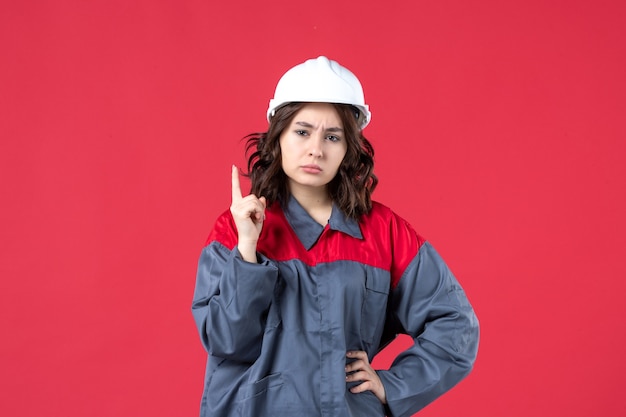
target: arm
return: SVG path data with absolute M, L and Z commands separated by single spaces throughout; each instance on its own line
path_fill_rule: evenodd
M 192 308 L 192 312 L 204 347 L 210 354 L 242 362 L 253 362 L 260 353 L 265 326 L 265 318 L 270 306 L 279 270 L 266 259 L 260 256 L 259 263 L 250 263 L 243 260 L 237 248 L 230 249 L 214 239 L 202 252 L 199 262 Z
M 265 325 L 265 319 L 270 306 L 279 270 L 265 258 L 257 254 L 256 247 L 263 225 L 266 202 L 264 197 L 258 198 L 254 195 L 242 196 L 237 168 L 233 165 L 231 171 L 232 201 L 229 213 L 224 213 L 217 221 L 200 258 L 197 274 L 192 310 L 203 344 L 210 354 L 243 362 L 252 362 L 259 356 Z
M 417 254 L 404 271 L 396 287 L 392 290 L 388 323 L 400 332 L 410 335 L 414 340 L 414 345 L 399 355 L 388 371 L 377 371 L 385 389 L 388 407 L 394 417 L 409 416 L 421 409 L 454 386 L 471 371 L 477 353 L 479 333 L 478 322 L 473 310 L 463 290 L 444 262 L 431 245 L 426 242 L 419 249 Z

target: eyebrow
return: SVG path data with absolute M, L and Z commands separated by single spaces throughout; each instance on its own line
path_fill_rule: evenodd
M 304 127 L 309 128 L 314 128 L 314 126 L 304 121 L 298 121 L 294 124 Z M 339 127 L 331 127 L 326 129 L 326 132 L 343 132 L 343 129 Z

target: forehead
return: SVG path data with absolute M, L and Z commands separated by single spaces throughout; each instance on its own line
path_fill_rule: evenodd
M 339 115 L 334 106 L 328 103 L 307 103 L 295 114 L 292 123 L 295 123 L 300 121 L 304 121 L 314 125 L 322 124 L 328 127 L 343 127 L 343 124 Z

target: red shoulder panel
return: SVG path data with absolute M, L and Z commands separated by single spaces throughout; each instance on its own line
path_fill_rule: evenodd
M 231 250 L 237 245 L 237 230 L 230 210 L 227 210 L 218 217 L 208 237 L 205 245 L 207 245 L 213 241 L 217 241 L 226 247 Z
M 280 262 L 297 259 L 310 266 L 325 263 L 345 260 L 352 261 L 389 271 L 391 278 L 391 286 L 395 287 L 409 264 L 415 257 L 425 239 L 418 235 L 406 221 L 382 204 L 374 203 L 372 211 L 367 215 L 362 217 L 359 224 L 364 239 L 359 239 L 326 227 L 319 240 L 308 252 L 291 228 L 279 205 L 274 204 L 266 209 L 266 217 L 257 250 L 270 259 Z M 207 240 L 207 244 L 216 240 L 231 250 L 237 245 L 237 231 L 231 214 L 228 209 L 218 219 Z

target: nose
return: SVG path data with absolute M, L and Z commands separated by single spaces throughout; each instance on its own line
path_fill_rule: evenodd
M 322 147 L 323 143 L 323 139 L 324 139 L 322 134 L 316 134 L 318 135 L 313 135 L 309 141 L 309 148 L 308 153 L 309 155 L 314 157 L 321 158 L 323 155 Z

